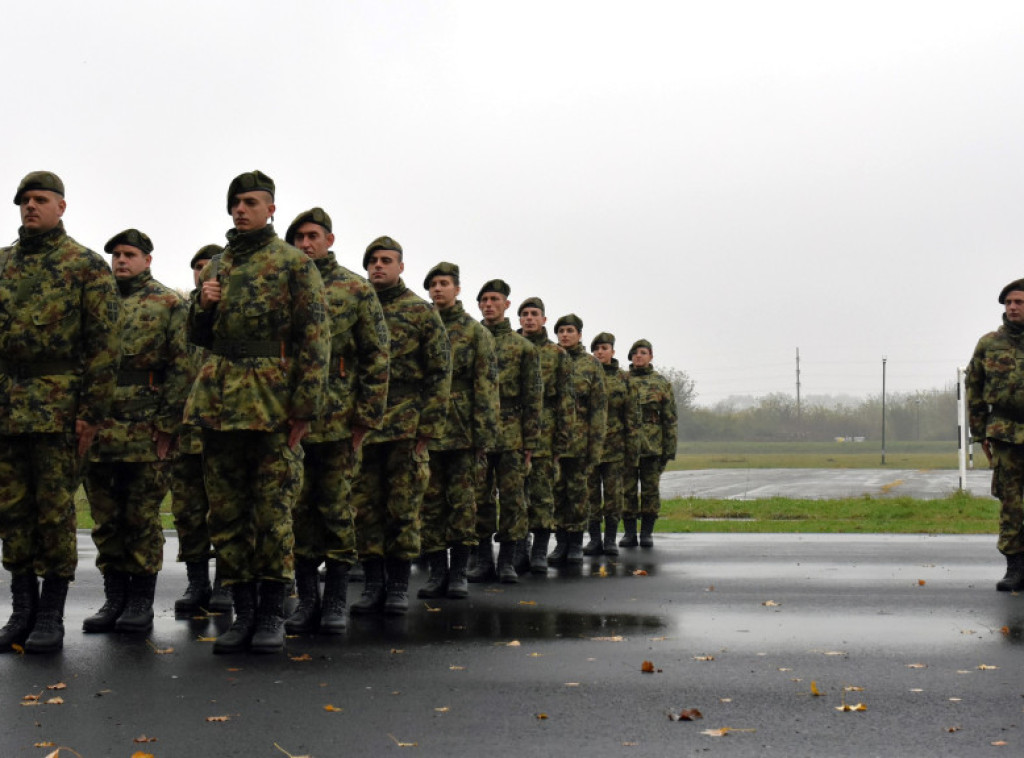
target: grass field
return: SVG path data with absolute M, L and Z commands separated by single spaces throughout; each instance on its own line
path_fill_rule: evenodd
M 719 442 L 713 443 L 683 442 L 679 444 L 676 460 L 669 465 L 669 470 L 688 470 L 734 468 L 881 468 L 881 447 L 877 440 L 862 443 L 812 442 Z M 940 469 L 954 469 L 958 467 L 957 449 L 955 441 L 947 442 L 899 442 L 887 444 L 885 468 L 901 468 L 921 470 Z M 977 447 L 975 456 L 982 457 L 981 450 Z

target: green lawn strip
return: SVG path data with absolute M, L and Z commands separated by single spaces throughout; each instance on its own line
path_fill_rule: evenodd
M 880 446 L 877 442 L 855 443 L 815 442 L 811 443 L 749 442 L 720 442 L 712 443 L 684 442 L 679 444 L 676 459 L 668 465 L 668 470 L 692 470 L 734 468 L 828 468 L 832 469 L 855 468 L 882 468 Z M 959 466 L 955 443 L 909 443 L 903 442 L 887 448 L 885 468 L 922 470 L 955 469 Z M 976 457 L 976 466 L 988 467 L 986 463 Z

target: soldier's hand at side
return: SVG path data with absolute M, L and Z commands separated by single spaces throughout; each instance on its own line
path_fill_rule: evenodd
M 221 301 L 221 287 L 220 283 L 217 279 L 213 278 L 203 282 L 200 294 L 200 307 L 204 310 L 209 310 Z
M 310 424 L 309 420 L 302 420 L 289 418 L 288 421 L 290 428 L 288 439 L 288 446 L 294 450 L 308 433 Z
M 981 444 L 983 450 L 989 462 L 991 463 L 993 457 L 992 454 L 989 439 L 984 439 Z
M 426 451 L 429 440 L 429 438 L 425 437 L 418 437 L 416 442 L 415 449 L 415 453 L 418 455 L 423 455 Z
M 156 444 L 156 452 L 159 460 L 165 460 L 168 456 L 172 448 L 174 441 L 174 435 L 165 432 L 157 431 L 153 435 L 153 439 Z
M 79 457 L 84 457 L 88 449 L 91 445 L 98 430 L 98 424 L 90 424 L 82 419 L 78 419 L 75 424 L 75 429 L 77 440 L 77 453 Z
M 525 450 L 525 466 L 528 467 L 531 465 L 533 452 L 532 450 Z
M 353 425 L 352 430 L 352 447 L 353 451 L 358 451 L 362 444 L 369 430 L 369 427 L 358 425 Z

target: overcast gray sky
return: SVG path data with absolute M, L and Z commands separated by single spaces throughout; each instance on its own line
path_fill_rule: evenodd
M 733 395 L 795 390 L 794 350 L 800 348 L 803 394 L 878 394 L 884 355 L 890 392 L 949 386 L 980 335 L 1000 324 L 999 289 L 1023 273 L 1020 206 L 1024 191 L 1024 2 L 791 2 L 405 1 L 263 2 L 60 1 L 4 6 L 1 55 L 8 96 L 0 124 L 1 182 L 10 198 L 0 206 L 0 240 L 14 240 L 19 224 L 13 189 L 28 170 L 52 169 L 66 181 L 68 232 L 96 250 L 123 227 L 139 227 L 155 240 L 154 275 L 171 286 L 191 287 L 188 259 L 203 244 L 222 241 L 231 221 L 225 210 L 226 185 L 239 172 L 259 168 L 276 179 L 279 233 L 298 212 L 319 204 L 333 216 L 340 260 L 358 271 L 362 251 L 373 237 L 389 233 L 406 247 L 406 282 L 422 295 L 422 275 L 440 259 L 461 264 L 464 300 L 473 314 L 478 286 L 493 276 L 509 281 L 514 304 L 533 294 L 545 298 L 550 322 L 570 311 L 582 316 L 586 343 L 599 331 L 613 331 L 623 364 L 629 343 L 643 335 L 654 343 L 655 364 L 683 369 L 694 378 L 702 405 Z

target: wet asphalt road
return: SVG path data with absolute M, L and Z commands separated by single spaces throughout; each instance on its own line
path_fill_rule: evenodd
M 72 748 L 82 756 L 131 756 L 136 749 L 157 756 L 284 756 L 274 742 L 293 756 L 413 755 L 736 756 L 977 756 L 1022 754 L 1024 711 L 1024 598 L 993 591 L 1002 568 L 991 536 L 769 535 L 659 535 L 654 551 L 626 550 L 620 561 L 590 560 L 573 576 L 525 577 L 519 585 L 473 585 L 469 601 L 416 601 L 405 619 L 357 618 L 344 638 L 290 638 L 286 655 L 213 657 L 208 639 L 229 622 L 226 618 L 174 620 L 173 601 L 184 585 L 183 565 L 168 562 L 158 584 L 157 625 L 149 638 L 82 634 L 80 621 L 101 603 L 101 583 L 88 534 L 80 533 L 80 573 L 70 595 L 65 650 L 56 657 L 0 655 L 0 756 L 42 756 L 54 748 L 32 747 L 45 741 Z M 705 718 L 691 722 L 670 722 L 667 713 L 697 707 Z M 21 706 L 23 695 L 64 698 L 61 705 Z M 839 712 L 844 701 L 865 704 L 864 712 Z M 724 727 L 734 730 L 718 738 L 701 732 Z M 165 549 L 169 562 L 177 548 L 172 536 Z M 644 660 L 652 661 L 656 673 L 641 673 Z

